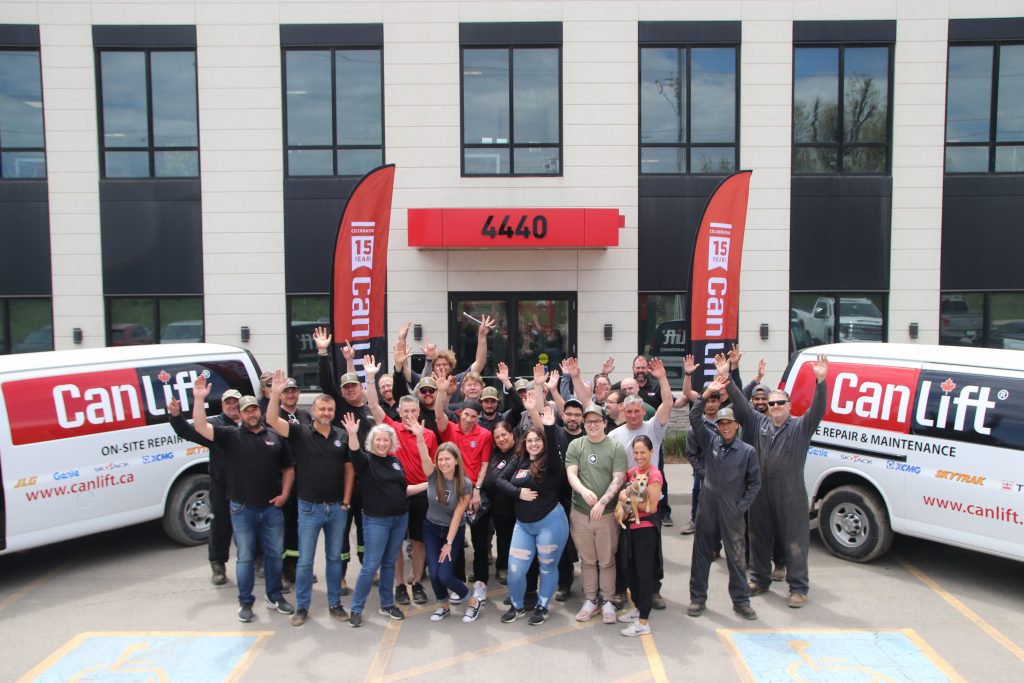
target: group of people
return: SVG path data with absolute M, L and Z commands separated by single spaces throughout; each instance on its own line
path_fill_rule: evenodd
M 253 621 L 254 585 L 261 552 L 267 606 L 304 625 L 311 609 L 314 557 L 320 533 L 324 535 L 328 613 L 352 627 L 361 626 L 373 582 L 378 582 L 380 616 L 403 620 L 402 606 L 429 602 L 423 583 L 428 576 L 436 604 L 430 618 L 437 622 L 452 616 L 452 606 L 464 603 L 463 622 L 477 621 L 488 598 L 492 546 L 496 581 L 508 586 L 504 624 L 526 617 L 530 626 L 545 623 L 553 602 L 571 599 L 575 562 L 579 560 L 583 602 L 575 618 L 625 624 L 623 636 L 650 634 L 651 609 L 664 609 L 661 527 L 673 525 L 661 455 L 672 409 L 691 404 L 688 456 L 695 472 L 694 516 L 682 533 L 694 533 L 688 615 L 699 616 L 705 609 L 710 565 L 722 544 L 729 569 L 729 593 L 740 617 L 757 618 L 749 598 L 767 590 L 775 572 L 784 566 L 793 608 L 806 603 L 808 526 L 802 467 L 810 437 L 825 411 L 827 358 L 814 365 L 819 384 L 810 410 L 799 419 L 789 416 L 788 395 L 755 382 L 741 390 L 738 375 L 739 349 L 716 358 L 716 378 L 704 389 L 690 387 L 697 365 L 687 356 L 682 396 L 674 397 L 661 360 L 636 357 L 632 376 L 613 384 L 611 358 L 592 381 L 584 381 L 575 358 L 561 361 L 560 370 L 535 365 L 532 379 L 513 380 L 503 362 L 498 364 L 499 387 L 486 386 L 481 375 L 493 321 L 484 316 L 479 327 L 477 354 L 467 370 L 454 375 L 455 355 L 427 344 L 422 375 L 411 368 L 407 324 L 399 330 L 392 373 L 385 372 L 371 355 L 357 359 L 349 344 L 341 346 L 347 366 L 338 380 L 330 362 L 331 336 L 321 327 L 312 335 L 319 351 L 321 388 L 308 412 L 298 407 L 298 385 L 281 370 L 261 376 L 261 399 L 229 389 L 221 394 L 222 415 L 207 418 L 204 403 L 212 389 L 202 376 L 194 384 L 193 424 L 186 423 L 177 400 L 168 403 L 171 425 L 180 436 L 211 448 L 211 505 L 214 515 L 209 544 L 213 584 L 226 583 L 227 546 L 234 535 L 240 621 Z M 360 567 L 348 611 L 342 606 L 353 524 Z M 472 575 L 467 577 L 466 546 L 473 548 Z M 410 542 L 411 576 L 407 576 L 405 541 Z M 296 606 L 283 596 L 294 582 Z M 359 363 L 365 373 L 365 387 L 354 370 Z

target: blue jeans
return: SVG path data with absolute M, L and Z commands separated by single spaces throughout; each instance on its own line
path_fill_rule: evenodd
M 255 580 L 254 563 L 258 538 L 264 553 L 264 575 L 266 595 L 275 602 L 282 598 L 282 558 L 284 542 L 284 520 L 282 510 L 274 505 L 248 506 L 231 500 L 229 505 L 237 557 L 236 566 L 236 577 L 239 603 L 250 605 L 254 603 L 253 589 Z
M 296 590 L 297 608 L 309 610 L 311 601 L 313 566 L 318 537 L 322 528 L 325 536 L 326 572 L 326 584 L 329 608 L 341 603 L 341 588 L 342 572 L 341 551 L 343 535 L 348 515 L 339 502 L 329 503 L 314 503 L 299 499 L 297 503 L 298 507 L 298 544 L 299 556 L 296 568 Z
M 365 544 L 364 559 L 357 580 L 351 608 L 353 613 L 362 613 L 371 587 L 374 574 L 380 569 L 379 585 L 380 607 L 387 608 L 394 606 L 394 585 L 395 563 L 407 530 L 408 520 L 408 513 L 394 516 L 376 516 L 363 512 L 364 540 Z
M 439 557 L 442 546 L 446 543 L 449 527 L 435 524 L 426 519 L 423 524 L 425 553 L 431 584 L 438 602 L 449 603 L 449 591 L 454 592 L 464 599 L 469 592 L 467 585 L 455 576 L 454 558 L 460 556 L 458 551 L 462 548 L 465 530 L 465 526 L 461 525 L 452 544 L 452 557 L 440 564 Z
M 569 535 L 569 526 L 565 512 L 561 505 L 556 505 L 544 518 L 536 522 L 527 523 L 517 520 L 514 529 L 509 554 L 508 587 L 512 603 L 517 609 L 522 608 L 526 585 L 526 575 L 536 551 L 539 562 L 540 574 L 538 597 L 538 605 L 546 607 L 556 590 L 558 583 L 558 563 Z

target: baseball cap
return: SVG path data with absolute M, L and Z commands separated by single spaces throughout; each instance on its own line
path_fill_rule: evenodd
M 266 384 L 272 380 L 272 374 L 270 371 L 266 371 L 260 374 L 259 380 L 260 384 Z
M 221 398 L 222 401 L 228 398 L 233 398 L 239 400 L 242 398 L 242 394 L 238 390 L 232 389 L 228 389 L 222 393 Z
M 529 389 L 530 382 L 524 378 L 520 378 L 515 381 L 514 386 L 514 390 L 517 392 L 523 390 Z
M 755 386 L 751 394 L 752 396 L 763 392 L 766 396 L 770 394 L 772 390 L 770 386 L 766 384 L 762 383 Z
M 350 384 L 361 384 L 360 380 L 357 374 L 349 372 L 342 375 L 340 379 L 340 385 L 343 387 Z
M 584 417 L 589 414 L 595 414 L 603 418 L 605 417 L 604 409 L 600 406 L 592 403 L 584 409 Z
M 494 387 L 485 387 L 481 394 L 481 401 L 488 399 L 500 400 L 500 396 L 497 389 Z
M 733 410 L 728 407 L 719 410 L 715 418 L 715 422 L 717 423 L 724 420 L 732 421 L 736 421 Z
M 564 402 L 563 411 L 564 413 L 564 409 L 571 406 L 580 408 L 582 410 L 584 406 L 581 401 L 575 398 L 570 398 Z
M 244 411 L 247 408 L 251 406 L 258 406 L 259 404 L 258 400 L 253 396 L 243 396 L 239 402 L 239 407 L 240 411 Z
M 423 376 L 420 380 L 417 385 L 416 390 L 426 387 L 428 388 L 432 388 L 436 390 L 437 386 L 436 382 L 433 378 L 428 376 Z
M 286 381 L 284 386 L 284 390 L 293 389 L 299 389 L 299 386 L 297 382 L 294 378 L 289 377 Z

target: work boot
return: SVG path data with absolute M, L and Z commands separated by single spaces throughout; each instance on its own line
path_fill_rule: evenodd
M 210 562 L 212 572 L 211 583 L 216 586 L 224 585 L 227 581 L 225 566 L 223 562 L 215 561 Z
M 780 582 L 785 581 L 786 577 L 786 565 L 783 563 L 775 563 L 773 571 L 771 577 L 772 581 L 776 582 Z
M 807 595 L 795 592 L 789 594 L 788 606 L 791 608 L 801 608 L 806 605 L 808 600 Z
M 748 602 L 734 605 L 734 612 L 743 618 L 749 620 L 757 620 L 757 615 Z

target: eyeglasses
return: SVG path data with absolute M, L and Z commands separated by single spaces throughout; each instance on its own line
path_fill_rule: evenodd
M 768 401 L 767 404 L 769 406 L 779 406 L 787 404 L 790 401 L 786 400 L 776 400 L 772 401 Z
M 436 389 L 427 387 L 426 387 L 418 389 L 420 393 L 428 394 L 432 394 L 436 393 Z
M 584 423 L 589 426 L 597 426 L 603 424 L 604 420 L 585 420 Z

